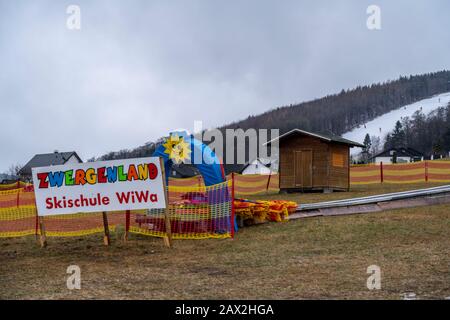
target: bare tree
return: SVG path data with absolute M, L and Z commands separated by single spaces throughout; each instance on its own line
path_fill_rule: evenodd
M 20 173 L 19 172 L 23 166 L 19 164 L 12 164 L 9 168 L 7 173 L 12 176 L 16 176 Z
M 372 144 L 371 146 L 370 153 L 372 157 L 377 154 L 381 152 L 382 147 L 382 143 L 380 137 L 376 136 L 372 136 L 371 139 Z

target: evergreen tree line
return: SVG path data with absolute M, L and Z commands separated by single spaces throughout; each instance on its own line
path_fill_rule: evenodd
M 394 130 L 387 135 L 385 139 L 384 148 L 386 149 L 394 147 L 409 147 L 428 155 L 441 156 L 439 155 L 447 156 L 450 151 L 450 103 L 448 106 L 439 108 L 426 115 L 422 111 L 417 111 L 411 118 L 406 117 L 396 123 Z
M 379 116 L 396 109 L 403 105 L 407 105 L 436 94 L 450 91 L 450 70 L 399 78 L 394 81 L 389 81 L 368 86 L 359 86 L 351 90 L 343 90 L 338 94 L 330 95 L 311 101 L 288 106 L 280 107 L 256 116 L 250 116 L 246 119 L 224 126 L 224 128 L 263 129 L 278 128 L 283 133 L 295 128 L 321 133 L 340 135 Z

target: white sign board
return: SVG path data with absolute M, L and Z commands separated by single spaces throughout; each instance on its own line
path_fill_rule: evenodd
M 38 214 L 42 216 L 58 214 L 65 214 L 81 212 L 90 212 L 124 210 L 165 208 L 165 193 L 163 189 L 163 178 L 159 158 L 155 157 L 94 162 L 33 168 L 32 173 Z

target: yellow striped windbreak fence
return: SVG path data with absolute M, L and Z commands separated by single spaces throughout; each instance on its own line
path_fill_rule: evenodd
M 350 169 L 350 183 L 353 185 L 383 183 L 408 183 L 431 182 L 450 182 L 450 160 L 430 160 L 411 163 L 399 164 L 385 164 L 353 165 Z

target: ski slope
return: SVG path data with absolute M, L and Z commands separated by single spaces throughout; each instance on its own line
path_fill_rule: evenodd
M 390 112 L 384 114 L 344 134 L 343 137 L 350 140 L 362 143 L 367 133 L 371 136 L 378 136 L 382 141 L 388 133 L 393 130 L 397 121 L 405 117 L 411 117 L 416 111 L 421 110 L 426 115 L 440 107 L 445 107 L 450 101 L 450 92 L 440 94 L 429 98 L 421 100 L 412 104 L 406 105 Z M 351 154 L 353 155 L 361 152 L 361 148 L 354 147 L 356 148 L 351 148 Z

